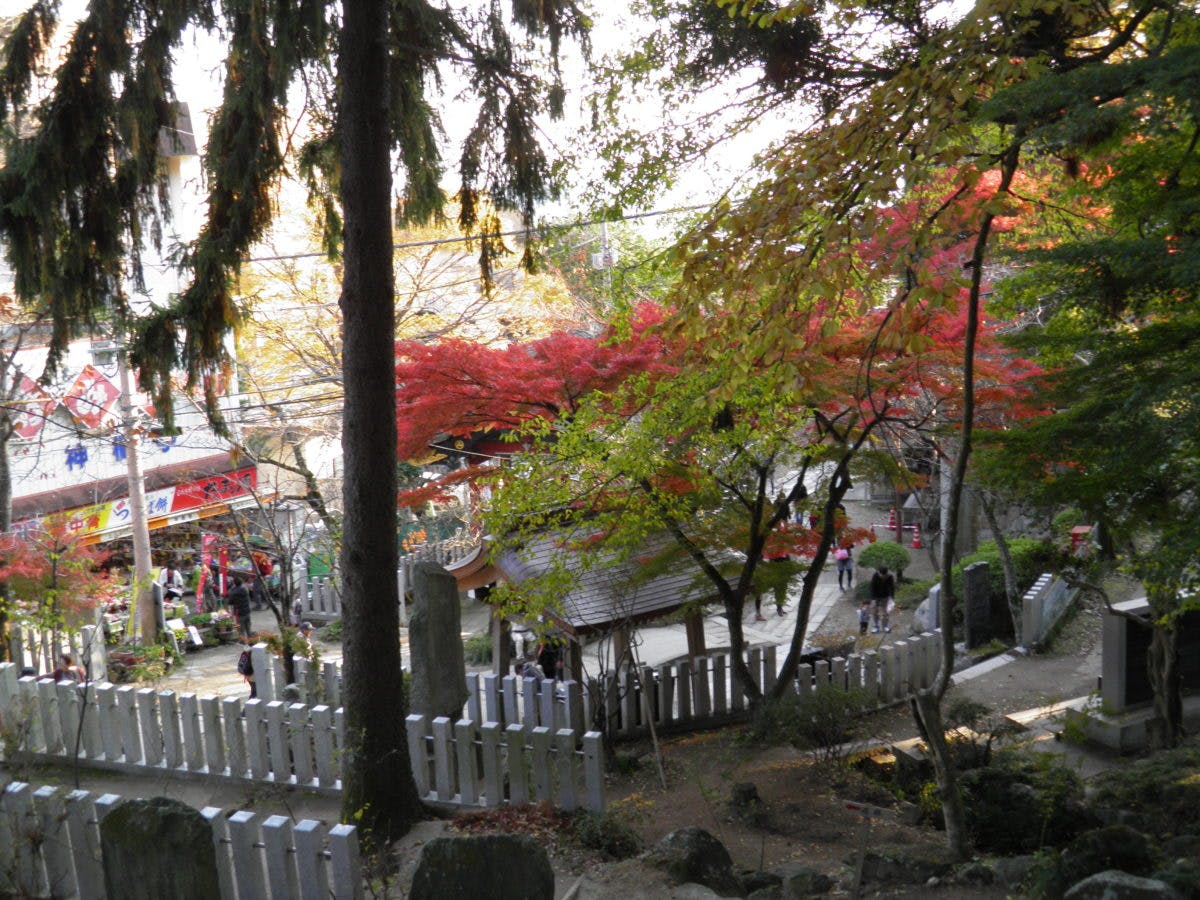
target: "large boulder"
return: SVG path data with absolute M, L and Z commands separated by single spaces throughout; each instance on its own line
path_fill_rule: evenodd
M 1140 877 L 1117 870 L 1107 870 L 1091 876 L 1070 888 L 1065 895 L 1064 900 L 1180 900 L 1181 895 L 1164 882 L 1153 879 Z
M 909 845 L 881 845 L 867 850 L 863 866 L 863 876 L 865 880 L 890 884 L 925 884 L 932 878 L 944 878 L 952 872 L 955 866 L 955 861 L 946 848 Z M 852 857 L 848 862 L 852 866 L 855 861 Z
M 727 850 L 720 841 L 702 828 L 690 826 L 671 832 L 646 854 L 645 861 L 650 865 L 664 870 L 676 884 L 694 883 L 706 886 L 722 897 L 743 896 L 743 890 L 733 871 L 731 859 Z
M 836 884 L 833 879 L 825 874 L 801 863 L 786 863 L 773 868 L 771 872 L 780 876 L 782 897 L 786 900 L 798 900 L 816 895 L 828 894 Z
M 408 897 L 412 900 L 473 900 L 483 896 L 493 900 L 554 900 L 554 874 L 546 851 L 536 840 L 526 835 L 483 835 L 466 837 L 438 837 L 423 847 Z
M 219 896 L 218 872 L 211 825 L 199 811 L 178 801 L 163 797 L 132 799 L 118 804 L 100 823 L 100 834 L 105 892 L 108 897 L 136 900 L 157 900 L 168 897 L 184 900 L 205 900 Z

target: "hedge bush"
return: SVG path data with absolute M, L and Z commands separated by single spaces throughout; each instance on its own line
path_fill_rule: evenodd
M 1019 593 L 1028 590 L 1041 574 L 1059 568 L 1062 562 L 1060 553 L 1051 542 L 1027 538 L 1015 538 L 1007 542 L 1016 572 Z M 954 568 L 952 574 L 955 595 L 961 598 L 963 594 L 963 569 L 967 566 L 979 562 L 988 562 L 992 596 L 1005 596 L 1005 586 L 1003 568 L 995 541 L 983 541 L 975 552 L 965 557 Z

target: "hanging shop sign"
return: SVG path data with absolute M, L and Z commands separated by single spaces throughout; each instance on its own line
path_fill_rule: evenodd
M 63 397 L 63 404 L 77 421 L 89 429 L 95 429 L 103 425 L 111 425 L 116 423 L 118 418 L 117 407 L 120 391 L 107 377 L 94 366 L 89 364 L 84 368 Z
M 22 375 L 18 397 L 14 404 L 13 426 L 15 436 L 24 441 L 34 441 L 41 432 L 48 418 L 58 404 L 58 400 L 52 396 L 26 375 Z
M 257 473 L 255 467 L 247 467 L 236 471 L 208 477 L 149 492 L 146 496 L 148 527 L 152 530 L 199 519 L 256 504 Z M 132 510 L 129 497 L 60 512 L 46 517 L 65 522 L 68 533 L 80 535 L 89 544 L 123 537 L 131 533 Z M 13 526 L 18 529 L 32 525 L 33 519 Z

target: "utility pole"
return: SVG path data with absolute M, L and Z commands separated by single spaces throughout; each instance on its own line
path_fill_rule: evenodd
M 158 636 L 158 617 L 151 580 L 151 556 L 144 483 L 139 453 L 140 439 L 134 414 L 124 342 L 117 348 L 121 417 L 121 429 L 125 445 L 134 560 L 133 590 L 136 601 L 137 622 L 141 643 L 148 644 L 156 643 Z

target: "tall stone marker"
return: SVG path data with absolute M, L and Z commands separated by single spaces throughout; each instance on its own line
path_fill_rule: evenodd
M 991 616 L 990 575 L 990 568 L 987 562 L 978 562 L 968 566 L 963 570 L 964 582 L 964 627 L 966 647 L 970 649 L 986 644 L 993 639 Z
M 409 640 L 412 674 L 410 697 L 411 713 L 427 716 L 428 722 L 441 715 L 455 721 L 461 718 L 468 692 L 466 687 L 464 651 L 461 633 L 461 611 L 456 579 L 440 565 L 426 561 L 417 564 L 414 568 L 412 588 L 414 599 L 409 626 Z
M 199 811 L 178 801 L 163 797 L 127 800 L 117 805 L 101 822 L 100 831 L 106 897 L 127 900 L 219 900 L 220 894 L 212 828 Z

